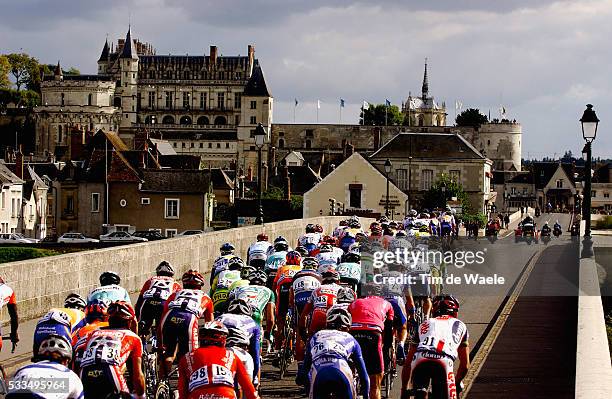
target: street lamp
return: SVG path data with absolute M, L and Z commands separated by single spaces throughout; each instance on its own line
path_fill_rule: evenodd
M 384 164 L 384 168 L 386 175 L 386 192 L 385 211 L 385 215 L 388 219 L 389 215 L 389 173 L 390 175 L 392 165 L 389 159 L 387 159 Z
M 444 183 L 442 183 L 441 189 L 442 197 L 443 201 L 442 208 L 445 208 L 446 206 L 446 184 Z
M 583 204 L 583 218 L 585 218 L 586 223 L 584 237 L 591 237 L 591 179 L 592 159 L 591 144 L 596 137 L 599 120 L 594 110 L 592 104 L 587 104 L 587 107 L 580 120 L 582 129 L 583 138 L 586 143 L 582 153 L 586 153 L 585 176 L 585 185 L 584 190 L 585 192 Z
M 262 153 L 262 148 L 266 140 L 267 134 L 262 124 L 260 122 L 256 127 L 254 136 L 255 144 L 258 150 L 258 201 L 257 205 L 258 209 L 258 214 L 256 219 L 255 224 L 263 224 L 263 210 L 261 201 L 262 193 L 262 159 L 261 161 Z

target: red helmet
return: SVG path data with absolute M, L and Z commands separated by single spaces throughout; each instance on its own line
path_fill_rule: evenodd
M 434 316 L 447 315 L 451 316 L 456 317 L 460 306 L 458 300 L 452 295 L 440 295 L 435 297 L 433 301 L 433 312 Z
M 374 228 L 376 226 L 380 226 L 380 224 L 376 221 L 372 222 L 370 225 L 370 229 Z
M 106 321 L 108 318 L 108 302 L 101 300 L 95 300 L 87 305 L 85 311 L 86 317 L 88 321 L 99 320 Z
M 261 233 L 257 235 L 257 241 L 268 241 L 269 239 L 268 235 L 264 233 Z
M 325 235 L 322 239 L 322 243 L 325 244 L 334 245 L 332 246 L 336 245 L 336 239 L 328 235 Z
M 293 265 L 300 266 L 301 264 L 301 258 L 302 260 L 300 253 L 296 251 L 289 251 L 286 256 L 286 265 Z
M 132 320 L 136 318 L 135 312 L 132 306 L 128 303 L 124 301 L 117 301 L 111 303 L 108 308 L 108 316 L 109 320 L 112 319 L 118 319 L 126 321 Z
M 318 233 L 323 233 L 323 228 L 320 224 L 316 224 L 315 227 L 315 232 Z
M 371 234 L 377 236 L 383 235 L 382 234 L 382 229 L 380 225 L 376 224 L 376 225 L 371 227 Z
M 205 279 L 202 274 L 195 270 L 189 270 L 183 274 L 182 279 L 183 286 L 186 288 L 194 287 L 196 289 L 200 289 L 205 283 Z
M 224 347 L 226 342 L 227 337 L 229 332 L 225 325 L 219 321 L 215 320 L 213 321 L 205 323 L 199 327 L 199 337 L 201 346 L 208 346 L 213 345 L 220 346 Z

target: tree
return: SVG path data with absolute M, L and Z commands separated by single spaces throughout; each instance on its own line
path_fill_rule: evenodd
M 8 59 L 5 55 L 0 55 L 0 88 L 10 88 L 11 84 L 10 80 L 9 79 L 9 74 L 11 69 L 11 65 Z
M 68 70 L 63 72 L 66 75 L 80 75 L 80 70 L 74 67 L 70 67 Z
M 370 104 L 367 109 L 362 109 L 360 117 L 360 124 L 363 125 L 377 126 L 394 125 L 401 125 L 403 121 L 404 117 L 397 105 L 386 106 L 385 104 L 375 104 L 377 105 Z M 385 113 L 386 115 L 386 124 L 385 121 Z
M 457 200 L 461 202 L 463 213 L 469 212 L 471 206 L 462 185 L 455 180 L 451 179 L 449 175 L 442 174 L 429 190 L 424 193 L 424 206 L 431 208 L 445 208 L 448 198 L 457 197 Z M 444 194 L 442 188 L 442 187 L 444 187 Z
M 21 90 L 22 85 L 31 90 L 37 90 L 40 82 L 40 71 L 38 61 L 34 58 L 24 53 L 13 53 L 7 55 L 11 70 L 10 71 L 14 78 L 17 90 Z
M 481 114 L 479 110 L 475 108 L 469 108 L 457 115 L 456 120 L 456 126 L 470 126 L 475 128 L 479 128 L 483 124 L 487 123 L 488 119 L 486 115 Z

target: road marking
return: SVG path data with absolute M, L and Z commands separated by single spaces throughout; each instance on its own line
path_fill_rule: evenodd
M 500 306 L 499 314 L 494 319 L 495 321 L 487 333 L 485 330 L 486 337 L 480 339 L 476 354 L 472 360 L 470 367 L 466 376 L 463 381 L 465 388 L 462 393 L 462 397 L 467 397 L 473 382 L 482 368 L 487 357 L 505 324 L 536 263 L 544 250 L 540 249 L 534 253 L 524 268 L 512 291 L 511 295 L 504 300 Z

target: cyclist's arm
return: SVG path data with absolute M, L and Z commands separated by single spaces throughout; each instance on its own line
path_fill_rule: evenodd
M 205 306 L 203 315 L 206 322 L 208 322 L 213 321 L 214 317 L 214 308 L 213 303 L 211 299 L 207 297 L 205 297 Z
M 243 364 L 236 356 L 234 359 L 236 374 L 236 376 L 238 383 L 242 389 L 243 397 L 246 397 L 248 399 L 258 399 L 259 397 L 251 381 L 251 377 Z
M 132 382 L 133 390 L 136 395 L 144 395 L 145 384 L 145 380 L 144 375 L 142 369 L 141 360 L 141 356 L 136 355 L 132 355 Z
M 470 366 L 469 349 L 469 345 L 470 344 L 466 343 L 461 345 L 458 349 L 459 366 L 457 372 L 456 381 L 458 385 L 463 379 L 465 377 Z
M 361 349 L 359 344 L 355 341 L 353 346 L 353 350 L 351 355 L 359 376 L 361 385 L 361 394 L 364 398 L 368 398 L 370 388 L 369 387 L 369 377 L 366 368 Z
M 18 330 L 19 321 L 17 309 L 17 303 L 8 303 L 7 308 L 10 318 L 11 331 L 10 336 L 11 342 L 15 343 L 19 341 Z

